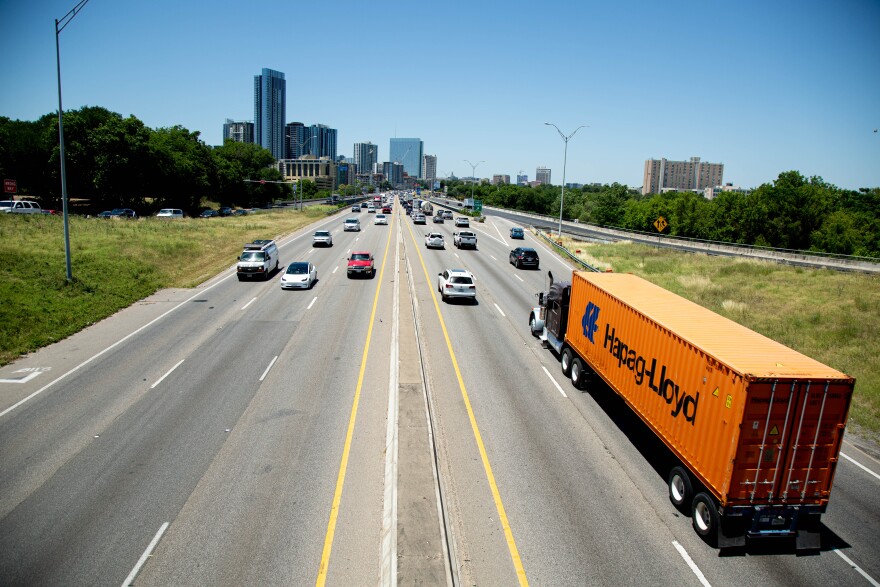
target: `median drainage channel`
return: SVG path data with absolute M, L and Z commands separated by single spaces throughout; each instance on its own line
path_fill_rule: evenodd
M 395 581 L 383 577 L 382 585 L 430 585 L 454 587 L 459 584 L 458 569 L 445 500 L 445 492 L 440 476 L 430 389 L 424 367 L 418 320 L 418 301 L 412 293 L 414 289 L 411 271 L 405 255 L 406 240 L 398 233 L 399 244 L 396 282 L 400 303 L 398 372 L 398 439 L 397 534 L 397 564 Z

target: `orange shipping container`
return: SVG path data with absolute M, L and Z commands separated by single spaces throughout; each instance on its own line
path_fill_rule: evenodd
M 687 467 L 694 478 L 677 481 L 687 500 L 700 484 L 717 500 L 710 505 L 694 503 L 695 528 L 702 534 L 717 530 L 702 524 L 740 518 L 746 535 L 795 535 L 806 527 L 806 514 L 823 513 L 828 502 L 855 379 L 631 274 L 576 272 L 572 275 L 565 342 L 624 400 Z

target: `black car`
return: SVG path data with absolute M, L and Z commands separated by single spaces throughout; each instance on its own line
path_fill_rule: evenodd
M 134 210 L 126 208 L 114 208 L 110 213 L 110 217 L 121 218 L 136 218 L 137 215 Z
M 509 258 L 509 262 L 517 268 L 528 267 L 539 268 L 539 257 L 537 252 L 535 249 L 528 247 L 518 247 L 510 252 Z
M 211 209 L 207 209 L 202 212 L 199 216 L 201 218 L 211 218 L 218 217 L 221 215 L 215 210 Z
M 219 216 L 224 217 L 233 215 L 234 211 L 231 207 L 221 207 L 218 211 Z

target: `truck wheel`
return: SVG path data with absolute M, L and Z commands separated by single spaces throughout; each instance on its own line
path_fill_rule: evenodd
M 536 319 L 533 314 L 530 318 L 529 327 L 530 327 L 530 331 L 533 337 L 538 337 L 538 333 L 536 329 Z
M 692 504 L 692 521 L 695 531 L 708 542 L 712 544 L 717 537 L 717 532 L 720 522 L 717 508 L 712 497 L 702 491 L 694 497 Z
M 676 466 L 671 470 L 668 478 L 669 494 L 670 499 L 677 509 L 684 510 L 692 499 L 693 495 L 693 487 L 687 471 L 682 466 Z
M 581 389 L 584 387 L 585 373 L 585 369 L 582 361 L 578 358 L 574 358 L 571 365 L 571 379 L 573 386 L 577 389 Z
M 562 372 L 564 376 L 568 377 L 571 371 L 572 357 L 572 352 L 569 348 L 565 348 L 562 352 L 561 358 L 561 362 Z

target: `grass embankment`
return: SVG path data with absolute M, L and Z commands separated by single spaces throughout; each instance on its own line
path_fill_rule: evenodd
M 862 435 L 880 441 L 880 338 L 880 276 L 807 269 L 766 262 L 691 254 L 631 243 L 591 244 L 563 239 L 563 245 L 584 261 L 597 268 L 636 274 L 658 285 L 855 378 L 856 384 L 850 415 Z
M 233 264 L 244 243 L 261 238 L 278 238 L 324 217 L 332 207 L 314 206 L 301 212 L 290 210 L 264 211 L 246 216 L 209 219 L 162 220 L 154 218 L 131 220 L 110 220 L 70 217 L 69 224 L 73 281 L 67 283 L 62 220 L 60 216 L 34 215 L 0 215 L 0 314 L 0 365 L 8 363 L 21 355 L 64 338 L 163 288 L 194 286 Z

